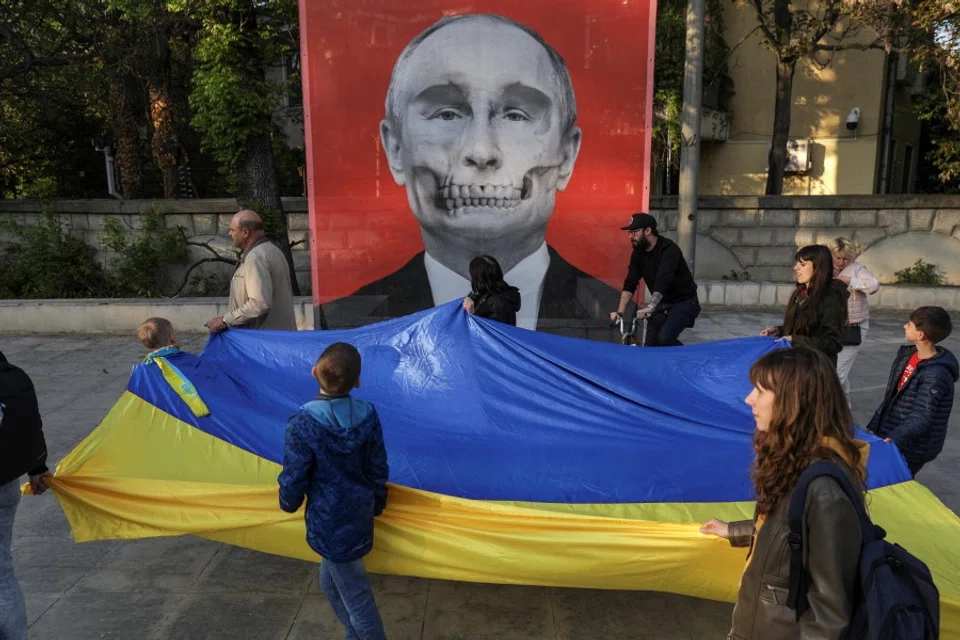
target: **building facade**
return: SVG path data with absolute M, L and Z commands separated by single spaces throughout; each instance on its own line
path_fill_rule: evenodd
M 913 95 L 922 88 L 920 76 L 903 57 L 889 56 L 882 50 L 836 52 L 830 65 L 822 69 L 804 60 L 797 63 L 793 86 L 790 137 L 794 169 L 786 175 L 784 195 L 857 195 L 881 193 L 913 193 L 919 156 L 920 124 L 910 107 Z M 701 150 L 700 192 L 704 195 L 761 195 L 765 191 L 768 155 L 773 128 L 776 76 L 775 55 L 763 46 L 755 10 L 749 3 L 724 3 L 724 38 L 733 49 L 727 67 L 734 91 L 722 136 L 705 135 Z M 846 125 L 851 112 L 859 115 L 855 129 Z M 718 130 L 708 119 L 715 116 L 709 113 L 702 126 L 706 130 Z M 868 42 L 872 35 L 864 29 L 857 40 Z

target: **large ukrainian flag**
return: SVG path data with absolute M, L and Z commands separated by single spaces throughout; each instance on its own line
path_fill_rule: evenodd
M 751 517 L 752 416 L 743 401 L 750 388 L 746 372 L 757 357 L 777 346 L 770 339 L 752 338 L 672 349 L 639 349 L 530 332 L 469 316 L 452 305 L 357 330 L 297 333 L 232 331 L 212 338 L 201 356 L 178 354 L 168 359 L 194 386 L 211 414 L 197 418 L 155 363 L 135 366 L 126 392 L 104 420 L 58 467 L 54 487 L 78 541 L 190 534 L 286 556 L 318 560 L 306 544 L 303 517 L 279 510 L 276 480 L 281 465 L 286 418 L 317 393 L 309 371 L 319 353 L 333 341 L 351 341 L 364 357 L 360 396 L 377 404 L 389 455 L 391 485 L 387 510 L 377 522 L 375 551 L 367 560 L 371 571 L 469 581 L 665 591 L 733 602 L 746 555 L 721 540 L 699 534 L 699 525 L 711 517 L 733 520 Z M 873 445 L 869 462 L 870 510 L 877 524 L 931 567 L 942 596 L 943 637 L 960 637 L 960 519 L 909 474 L 895 447 L 864 435 Z

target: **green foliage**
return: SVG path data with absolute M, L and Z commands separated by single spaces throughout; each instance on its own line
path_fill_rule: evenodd
M 921 145 L 921 149 L 926 151 L 918 172 L 918 189 L 924 192 L 943 193 L 960 193 L 960 118 L 951 118 L 948 109 L 948 93 L 942 90 L 937 78 L 938 74 L 932 74 L 931 81 L 923 94 L 915 98 L 913 106 L 916 114 L 924 125 L 924 140 L 927 144 Z M 923 170 L 926 163 L 928 170 Z
M 248 208 L 258 213 L 262 221 L 265 234 L 268 238 L 277 238 L 280 234 L 283 228 L 281 225 L 280 213 L 256 201 L 247 203 Z
M 17 298 L 40 299 L 105 297 L 112 295 L 111 286 L 101 263 L 97 261 L 94 249 L 80 236 L 71 235 L 64 227 L 60 217 L 45 211 L 40 217 L 38 227 L 29 227 L 14 223 L 5 223 L 6 230 L 16 239 L 16 244 L 8 247 L 0 256 L 0 298 Z
M 213 155 L 226 171 L 232 171 L 241 164 L 249 139 L 271 132 L 276 128 L 273 118 L 281 103 L 283 87 L 264 78 L 264 69 L 297 49 L 297 36 L 284 26 L 297 24 L 297 2 L 282 0 L 265 4 L 244 2 L 240 0 L 222 0 L 218 2 L 194 2 L 194 13 L 203 23 L 193 54 L 196 65 L 193 76 L 193 88 L 189 101 L 193 114 L 192 125 L 201 133 L 203 149 Z
M 112 254 L 109 259 L 110 273 L 118 297 L 162 297 L 163 284 L 161 277 L 165 267 L 185 262 L 188 257 L 187 241 L 179 228 L 165 228 L 162 211 L 155 207 L 142 212 L 139 217 L 143 227 L 138 231 L 126 230 L 115 220 L 108 220 L 104 225 L 101 242 Z
M 925 285 L 943 285 L 944 277 L 937 265 L 924 262 L 922 259 L 918 259 L 913 267 L 906 268 L 895 272 L 895 283 L 900 284 Z
M 686 38 L 686 14 L 688 4 L 686 0 L 663 0 L 657 4 L 654 92 L 654 147 L 661 163 L 666 164 L 669 149 L 671 165 L 679 167 L 680 136 Z M 732 92 L 732 81 L 727 74 L 727 58 L 729 50 L 723 36 L 723 0 L 707 0 L 707 14 L 705 22 L 705 39 L 703 89 L 703 105 L 722 110 L 727 109 Z
M 277 131 L 277 115 L 296 118 L 298 107 L 284 109 L 281 93 L 286 91 L 296 103 L 298 75 L 295 68 L 286 88 L 268 81 L 263 73 L 281 59 L 298 59 L 298 0 L 253 1 L 249 0 L 6 0 L 0 15 L 0 198 L 105 197 L 104 156 L 93 149 L 92 138 L 113 145 L 121 172 L 119 136 L 130 142 L 129 118 L 123 135 L 114 130 L 121 103 L 133 111 L 139 136 L 137 142 L 143 195 L 161 195 L 163 186 L 154 143 L 153 86 L 167 87 L 175 110 L 182 164 L 190 164 L 199 197 L 237 196 L 237 184 L 230 179 L 251 137 Z M 302 190 L 293 170 L 283 175 L 284 195 L 299 195 Z M 109 90 L 122 78 L 127 92 L 119 96 Z

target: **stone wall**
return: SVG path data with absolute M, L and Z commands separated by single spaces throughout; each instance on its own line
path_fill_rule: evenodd
M 139 214 L 155 205 L 164 213 L 165 224 L 169 228 L 182 226 L 191 244 L 189 260 L 182 266 L 173 269 L 167 274 L 170 286 L 175 288 L 182 282 L 187 268 L 199 260 L 213 256 L 212 249 L 221 255 L 233 258 L 236 254 L 229 237 L 230 219 L 238 208 L 234 199 L 207 199 L 203 200 L 140 201 L 97 200 L 39 202 L 35 201 L 0 201 L 0 223 L 7 220 L 30 226 L 36 225 L 42 210 L 56 212 L 65 226 L 75 235 L 82 238 L 97 250 L 98 259 L 107 265 L 111 256 L 102 246 L 100 237 L 107 220 L 114 219 L 124 227 L 134 231 L 141 228 Z M 306 198 L 283 198 L 290 238 L 297 277 L 303 295 L 310 295 L 311 269 L 309 247 L 309 225 Z M 185 294 L 206 295 L 219 295 L 227 288 L 233 268 L 228 263 L 203 263 L 191 273 L 190 279 L 198 282 L 185 290 Z M 0 250 L 12 240 L 10 233 L 5 231 L 0 224 Z M 196 244 L 206 242 L 210 249 Z
M 866 249 L 860 260 L 885 282 L 894 282 L 894 271 L 911 266 L 919 258 L 939 266 L 950 284 L 960 285 L 960 196 L 846 196 L 838 197 L 703 197 L 700 202 L 696 262 L 697 278 L 705 281 L 738 278 L 756 281 L 791 282 L 793 255 L 798 247 L 812 243 L 826 243 L 841 234 L 863 244 Z M 138 214 L 155 203 L 164 211 L 167 226 L 182 225 L 191 241 L 207 243 L 225 256 L 233 254 L 228 234 L 229 220 L 237 205 L 233 199 L 148 202 L 103 200 L 45 202 L 46 209 L 57 212 L 71 231 L 98 249 L 102 260 L 110 258 L 101 248 L 99 237 L 105 221 L 111 218 L 132 229 L 138 229 Z M 284 198 L 298 281 L 305 296 L 310 292 L 309 228 L 306 198 Z M 36 224 L 42 203 L 31 201 L 0 201 L 0 221 L 13 220 L 26 225 Z M 654 197 L 651 202 L 651 211 L 660 221 L 665 236 L 676 238 L 677 206 L 675 197 Z M 232 269 L 227 264 L 203 264 L 196 272 L 226 282 Z M 202 246 L 191 246 L 191 259 L 196 260 L 212 255 Z M 172 282 L 182 281 L 184 267 L 169 274 Z M 10 241 L 9 234 L 0 231 L 0 246 Z M 217 293 L 199 288 L 189 293 Z
M 706 279 L 747 275 L 749 280 L 783 282 L 792 280 L 793 257 L 797 248 L 809 244 L 827 244 L 840 235 L 864 245 L 865 250 L 859 259 L 885 283 L 894 282 L 894 272 L 913 265 L 919 257 L 939 266 L 950 284 L 960 285 L 960 196 L 841 196 L 833 197 L 701 197 L 697 222 L 697 243 L 696 266 L 698 277 Z M 659 197 L 651 200 L 651 211 L 660 221 L 668 237 L 676 238 L 677 206 L 675 197 Z

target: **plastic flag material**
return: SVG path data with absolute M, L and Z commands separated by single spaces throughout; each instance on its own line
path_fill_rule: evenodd
M 527 331 L 470 316 L 453 303 L 418 314 L 350 331 L 284 332 L 232 330 L 212 337 L 201 356 L 179 353 L 167 358 L 201 396 L 210 414 L 198 417 L 155 365 L 135 365 L 126 391 L 101 424 L 60 463 L 53 485 L 78 541 L 190 534 L 284 556 L 320 560 L 306 545 L 303 516 L 279 510 L 277 485 L 286 419 L 318 392 L 309 370 L 326 345 L 342 340 L 356 345 L 363 355 L 362 386 L 355 394 L 377 405 L 389 457 L 391 485 L 387 509 L 376 523 L 375 549 L 366 562 L 371 571 L 466 581 L 662 591 L 733 602 L 746 552 L 697 531 L 711 517 L 734 520 L 752 517 L 751 463 L 753 419 L 743 400 L 751 388 L 746 372 L 757 357 L 779 346 L 769 338 L 749 338 L 676 348 L 644 349 Z M 943 638 L 960 636 L 960 519 L 911 476 L 894 446 L 862 433 L 870 444 L 868 509 L 890 537 L 929 564 L 941 593 Z

